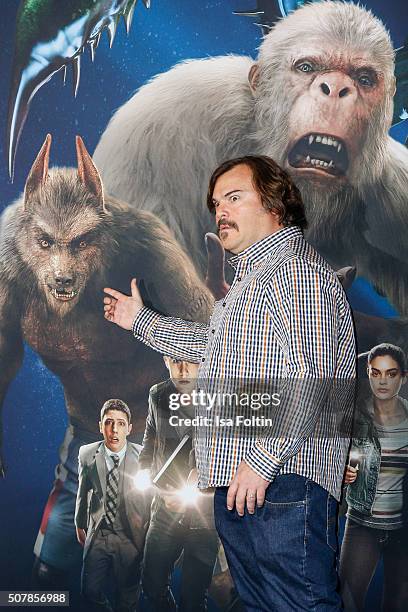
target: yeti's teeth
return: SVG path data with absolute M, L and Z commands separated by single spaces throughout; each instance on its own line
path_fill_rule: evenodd
M 327 144 L 331 146 L 333 143 L 332 139 L 329 137 L 327 139 Z
M 309 138 L 309 145 L 310 145 L 312 144 L 314 140 L 314 136 L 312 135 L 310 135 Z
M 307 155 L 306 160 L 307 163 L 310 163 L 311 159 L 309 155 Z
M 143 2 L 146 8 L 149 9 L 150 7 L 150 0 L 143 0 Z
M 328 167 L 328 163 L 326 162 L 325 161 L 323 165 L 325 166 L 323 167 Z
M 333 140 L 332 143 L 333 146 L 336 147 L 337 147 L 338 143 L 337 140 Z
M 337 151 L 340 152 L 342 148 L 342 145 L 340 144 L 338 144 Z
M 321 136 L 316 136 L 316 142 L 321 142 L 322 140 Z
M 330 167 L 330 168 L 334 166 L 334 164 L 332 160 L 331 160 L 329 164 L 328 163 L 328 167 Z
M 328 145 L 326 144 L 328 144 L 328 140 L 327 137 L 323 136 L 321 140 L 322 144 Z
M 63 80 L 63 84 L 65 87 L 66 81 L 67 71 L 67 67 L 65 64 L 62 69 Z

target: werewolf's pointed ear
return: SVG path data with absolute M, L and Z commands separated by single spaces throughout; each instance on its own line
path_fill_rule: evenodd
M 26 209 L 33 193 L 39 188 L 44 185 L 48 175 L 49 159 L 50 150 L 52 138 L 50 134 L 47 134 L 46 138 L 32 166 L 25 184 L 24 199 L 24 205 Z
M 76 146 L 78 166 L 78 176 L 80 181 L 86 188 L 89 191 L 97 197 L 103 210 L 105 211 L 103 187 L 100 175 L 80 136 L 76 136 Z

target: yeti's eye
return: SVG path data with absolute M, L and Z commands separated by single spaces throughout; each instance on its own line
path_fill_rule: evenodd
M 309 62 L 302 62 L 296 65 L 296 69 L 300 71 L 305 73 L 309 73 L 314 71 L 313 65 Z
M 83 249 L 87 247 L 87 242 L 83 240 L 82 239 L 79 243 L 79 248 Z
M 372 87 L 375 83 L 374 79 L 368 74 L 362 74 L 358 76 L 358 83 L 363 87 Z
M 45 249 L 50 248 L 51 244 L 52 243 L 48 240 L 46 239 L 42 239 L 39 241 L 41 248 Z

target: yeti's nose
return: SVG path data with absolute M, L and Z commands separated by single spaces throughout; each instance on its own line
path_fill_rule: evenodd
M 63 288 L 69 286 L 73 284 L 73 277 L 70 275 L 59 275 L 55 277 L 55 279 L 56 285 L 61 288 Z

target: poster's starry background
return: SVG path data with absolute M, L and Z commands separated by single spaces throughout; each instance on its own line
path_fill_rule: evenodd
M 76 163 L 74 144 L 74 134 L 81 134 L 89 150 L 93 151 L 100 136 L 112 114 L 138 87 L 155 74 L 165 71 L 180 60 L 233 53 L 255 56 L 260 40 L 260 30 L 251 19 L 233 15 L 233 11 L 255 7 L 255 0 L 224 0 L 208 2 L 193 2 L 189 0 L 152 0 L 151 10 L 146 10 L 141 2 L 137 5 L 130 34 L 126 36 L 123 22 L 119 26 L 113 47 L 109 49 L 106 34 L 102 39 L 93 65 L 87 52 L 82 55 L 81 80 L 76 100 L 72 95 L 72 78 L 68 71 L 65 88 L 59 72 L 34 98 L 17 154 L 15 179 L 13 185 L 8 178 L 3 144 L 5 131 L 8 89 L 11 71 L 15 18 L 19 2 L 15 0 L 2 1 L 0 25 L 0 82 L 0 182 L 1 186 L 0 211 L 21 193 L 28 170 L 48 131 L 53 135 L 51 161 L 53 165 L 72 165 Z M 10 388 L 4 410 L 5 434 L 4 439 L 5 455 L 8 468 L 7 479 L 0 483 L 0 517 L 3 528 L 0 549 L 0 588 L 21 587 L 19 576 L 30 566 L 32 547 L 40 519 L 41 511 L 53 479 L 53 470 L 58 458 L 58 447 L 63 438 L 66 422 L 61 386 L 37 357 L 27 350 L 23 367 Z M 390 32 L 395 48 L 402 45 L 408 33 L 405 0 L 367 0 L 364 4 L 383 20 Z M 382 300 L 372 298 L 372 293 L 361 280 L 353 289 L 350 297 L 360 309 L 373 313 L 393 314 L 391 310 Z

